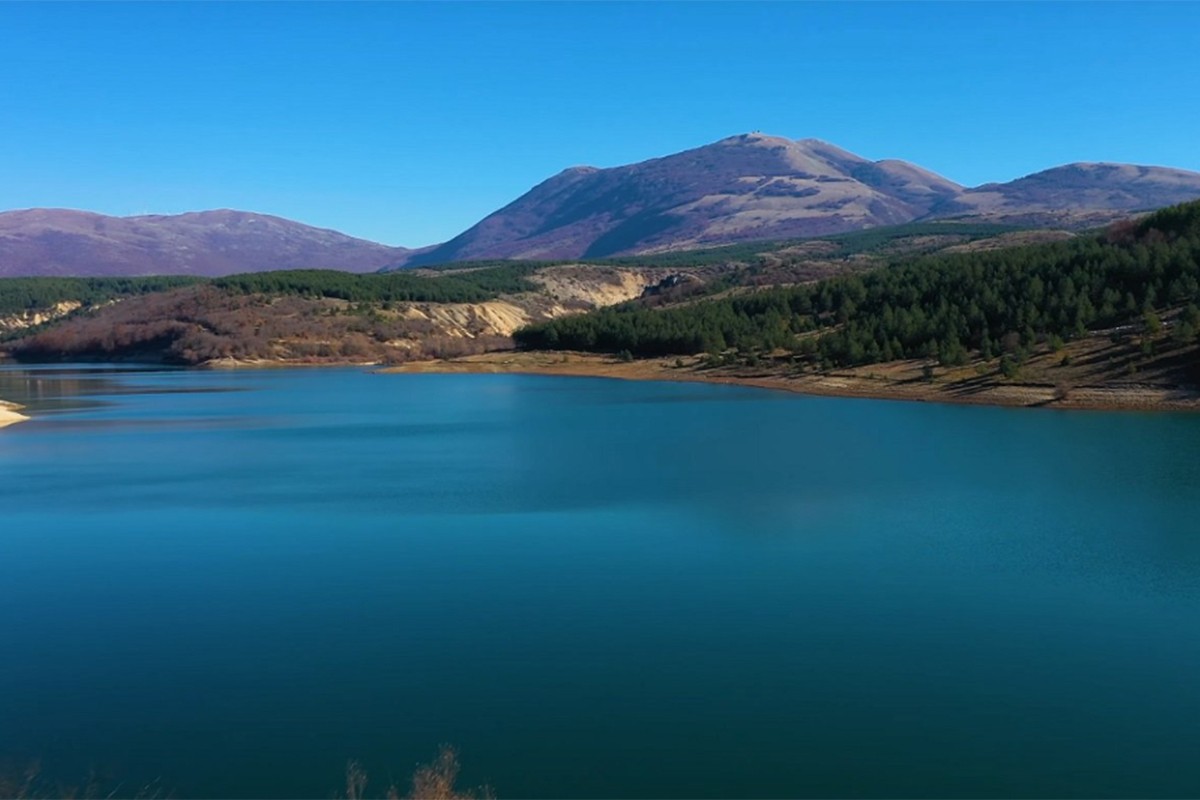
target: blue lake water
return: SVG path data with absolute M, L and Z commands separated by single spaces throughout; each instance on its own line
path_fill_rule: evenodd
M 225 372 L 0 367 L 0 397 L 29 404 L 35 419 L 0 433 L 0 756 L 73 775 L 92 765 L 131 783 L 158 777 L 181 797 L 327 797 L 338 789 L 347 758 L 362 761 L 377 793 L 449 742 L 459 748 L 465 785 L 489 783 L 499 797 L 936 796 L 1200 797 L 1200 416 L 1014 410 L 807 397 L 725 386 L 494 375 L 386 376 L 350 369 Z

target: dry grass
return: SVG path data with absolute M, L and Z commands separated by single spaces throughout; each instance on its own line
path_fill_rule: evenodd
M 442 745 L 435 760 L 426 764 L 418 765 L 411 778 L 411 790 L 406 794 L 402 794 L 400 789 L 394 782 L 388 786 L 385 797 L 389 800 L 400 800 L 404 798 L 411 800 L 491 800 L 494 796 L 487 786 L 474 790 L 456 788 L 460 767 L 456 751 L 448 745 Z M 345 794 L 346 800 L 365 800 L 368 796 L 369 777 L 360 762 L 352 760 L 347 763 Z
M 0 769 L 0 797 L 12 800 L 50 800 L 57 797 L 66 800 L 112 800 L 116 798 L 131 798 L 135 800 L 153 800 L 174 796 L 162 784 L 160 779 L 141 785 L 130 785 L 118 782 L 114 783 L 103 776 L 97 769 L 93 768 L 82 783 L 69 783 L 50 778 L 42 772 L 40 762 L 32 761 L 20 767 Z
M 66 800 L 113 800 L 117 798 L 132 798 L 136 800 L 150 800 L 173 797 L 173 793 L 164 788 L 160 779 L 144 785 L 112 783 L 93 768 L 83 783 L 66 783 L 51 778 L 43 773 L 39 762 L 34 761 L 19 765 L 0 765 L 0 798 L 7 800 L 50 800 L 57 797 Z M 391 800 L 494 800 L 490 788 L 461 789 L 456 786 L 461 771 L 455 748 L 443 744 L 433 762 L 417 765 L 411 777 L 411 789 L 406 793 L 393 781 L 381 796 Z M 334 795 L 349 800 L 363 800 L 372 796 L 368 774 L 360 762 L 351 759 L 346 766 L 344 794 Z
M 1029 358 L 1011 380 L 1000 373 L 1000 359 L 976 360 L 959 367 L 944 367 L 925 360 L 908 360 L 826 371 L 800 370 L 785 357 L 765 358 L 756 366 L 707 367 L 700 357 L 640 359 L 629 362 L 598 354 L 547 351 L 492 353 L 441 361 L 414 362 L 380 371 L 391 373 L 503 373 L 603 377 L 642 380 L 693 381 L 754 386 L 804 394 L 988 405 L 1083 409 L 1200 410 L 1200 346 L 1171 348 L 1163 334 L 1156 355 L 1143 355 L 1135 339 L 1115 343 L 1106 336 L 1094 336 L 1068 343 L 1062 352 L 1043 347 Z

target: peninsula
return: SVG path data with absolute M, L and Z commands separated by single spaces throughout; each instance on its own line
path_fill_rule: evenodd
M 16 423 L 28 420 L 28 416 L 19 413 L 18 409 L 23 408 L 20 405 L 0 400 L 0 429 Z

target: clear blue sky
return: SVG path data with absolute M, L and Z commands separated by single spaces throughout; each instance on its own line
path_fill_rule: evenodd
M 122 215 L 228 207 L 272 213 L 392 244 L 418 246 L 446 239 L 566 166 L 610 166 L 659 156 L 751 130 L 797 138 L 819 137 L 870 158 L 905 158 L 966 184 L 1005 180 L 1072 160 L 1111 160 L 1200 169 L 1200 3 L 1092 3 L 1055 4 L 515 3 L 171 4 L 0 4 L 0 209 L 46 206 L 81 208 Z

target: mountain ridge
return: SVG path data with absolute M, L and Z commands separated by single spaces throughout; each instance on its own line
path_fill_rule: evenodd
M 220 209 L 165 215 L 110 216 L 82 210 L 55 208 L 34 208 L 0 212 L 0 276 L 125 276 L 171 274 L 213 277 L 241 272 L 327 266 L 354 272 L 372 272 L 403 260 L 415 251 L 357 239 L 330 229 L 313 227 L 272 215 L 229 209 Z
M 753 133 L 727 137 L 711 144 L 636 163 L 607 168 L 576 166 L 554 175 L 452 239 L 406 260 L 408 265 L 495 258 L 597 258 L 697 248 L 757 240 L 821 236 L 878 226 L 945 218 L 972 217 L 1030 225 L 1098 224 L 1134 211 L 1147 210 L 1200 197 L 1200 174 L 1175 168 L 1078 161 L 1005 182 L 966 187 L 921 166 L 898 159 L 869 160 L 817 138 L 793 139 Z
M 1174 168 L 1103 162 L 1074 162 L 1005 181 L 966 187 L 917 164 L 893 158 L 873 161 L 814 137 L 796 140 L 750 132 L 645 161 L 613 167 L 575 165 L 556 173 L 446 242 L 415 249 L 388 246 L 266 214 L 229 209 L 117 217 L 76 210 L 39 208 L 0 212 L 0 276 L 127 276 L 169 274 L 215 277 L 240 272 L 324 267 L 353 272 L 384 271 L 449 262 L 503 259 L 575 260 L 668 253 L 749 242 L 820 237 L 884 226 L 945 219 L 979 220 L 1028 227 L 1083 227 L 1104 224 L 1131 213 L 1200 198 L 1200 173 Z

